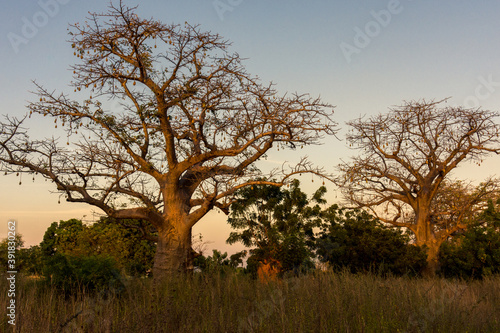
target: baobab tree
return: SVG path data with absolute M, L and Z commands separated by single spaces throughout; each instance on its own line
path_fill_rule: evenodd
M 461 208 L 470 208 L 496 188 L 496 182 L 490 179 L 466 196 L 459 198 L 454 196 L 455 204 L 445 205 L 438 200 L 446 198 L 444 183 L 452 172 L 461 162 L 472 161 L 480 164 L 488 153 L 500 153 L 500 125 L 494 122 L 499 113 L 478 109 L 467 109 L 460 107 L 438 107 L 441 102 L 416 101 L 391 109 L 387 114 L 380 114 L 367 119 L 362 118 L 348 122 L 350 129 L 347 136 L 347 142 L 361 153 L 348 162 L 343 162 L 338 166 L 342 174 L 336 179 L 346 198 L 357 207 L 368 208 L 382 221 L 398 227 L 406 227 L 414 233 L 416 245 L 426 245 L 428 253 L 428 273 L 432 274 L 437 269 L 437 256 L 441 243 L 457 230 L 465 227 L 466 215 Z
M 112 218 L 148 220 L 155 228 L 157 244 L 153 273 L 156 279 L 188 270 L 191 265 L 191 228 L 215 206 L 227 213 L 233 193 L 242 187 L 260 184 L 281 186 L 291 181 L 291 176 L 300 172 L 325 173 L 303 157 L 297 165 L 275 169 L 265 176 L 254 165 L 272 148 L 295 148 L 320 143 L 322 136 L 335 134 L 337 124 L 331 119 L 333 107 L 306 94 L 278 94 L 273 84 L 264 85 L 256 78 L 247 73 L 238 54 L 229 52 L 230 43 L 217 34 L 202 31 L 198 26 L 166 24 L 150 19 L 139 18 L 133 9 L 120 4 L 110 6 L 108 12 L 90 14 L 85 23 L 70 25 L 71 44 L 78 61 L 72 66 L 74 95 L 87 93 L 80 102 L 66 93 L 56 93 L 35 82 L 37 100 L 29 104 L 29 116 L 47 116 L 66 131 L 68 138 L 61 143 L 58 139 L 31 140 L 22 120 L 8 116 L 1 126 L 0 151 L 1 170 L 7 173 L 36 173 L 52 181 L 69 202 L 81 202 L 97 207 Z M 109 109 L 106 99 L 119 101 L 120 108 Z M 263 176 L 277 181 L 256 179 Z
M 478 185 L 474 185 L 471 181 L 453 180 L 444 180 L 431 205 L 431 220 L 433 225 L 440 230 L 447 230 L 450 235 L 465 228 L 487 209 L 489 201 L 494 201 L 500 193 L 499 179 L 489 178 Z

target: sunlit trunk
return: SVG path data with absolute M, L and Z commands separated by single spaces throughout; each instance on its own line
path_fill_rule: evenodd
M 416 244 L 420 246 L 425 246 L 427 251 L 427 265 L 423 272 L 424 276 L 428 276 L 431 277 L 435 275 L 439 267 L 438 257 L 439 253 L 439 249 L 441 244 L 436 238 L 433 232 L 432 227 L 429 220 L 430 210 L 425 207 L 421 207 L 417 215 L 417 226 L 415 234 L 416 240 Z
M 437 242 L 432 242 L 432 244 L 428 245 L 427 246 L 427 265 L 423 272 L 423 275 L 426 276 L 431 277 L 435 276 L 440 266 L 439 267 L 439 262 L 438 260 L 440 244 L 436 243 Z
M 160 281 L 171 276 L 177 276 L 180 274 L 192 271 L 193 265 L 192 245 L 191 232 L 191 228 L 185 227 L 181 221 L 175 221 L 175 225 L 165 230 L 161 229 L 158 232 L 158 239 L 157 248 L 154 260 L 153 272 L 153 276 L 156 281 Z

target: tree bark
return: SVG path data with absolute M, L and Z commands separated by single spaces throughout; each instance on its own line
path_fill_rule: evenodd
M 435 236 L 433 231 L 432 226 L 429 220 L 430 216 L 430 209 L 425 207 L 421 207 L 417 214 L 417 225 L 415 233 L 416 241 L 417 246 L 426 246 L 427 254 L 427 265 L 423 272 L 422 272 L 424 276 L 431 277 L 435 276 L 436 273 L 439 268 L 439 264 L 438 260 L 439 250 L 441 243 Z
M 434 242 L 429 242 L 425 245 L 427 245 L 427 265 L 425 269 L 423 270 L 422 274 L 427 277 L 434 277 L 439 269 L 440 265 L 438 260 L 439 250 L 441 244 L 440 242 L 432 241 Z
M 153 275 L 155 281 L 161 281 L 173 276 L 177 276 L 184 273 L 192 271 L 193 267 L 193 260 L 191 231 L 191 227 L 185 227 L 181 221 L 174 221 L 169 228 L 161 229 L 158 232 L 158 237 L 157 248 L 154 260 Z

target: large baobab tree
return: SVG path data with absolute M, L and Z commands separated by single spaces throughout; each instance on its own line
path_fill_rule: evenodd
M 500 153 L 500 125 L 494 122 L 499 113 L 478 109 L 466 109 L 459 107 L 439 107 L 440 102 L 416 101 L 391 109 L 388 113 L 348 122 L 350 128 L 346 140 L 361 153 L 348 162 L 342 162 L 339 167 L 342 174 L 337 180 L 347 199 L 358 207 L 368 208 L 382 221 L 398 227 L 406 227 L 414 233 L 417 245 L 426 245 L 428 253 L 428 273 L 432 274 L 437 269 L 437 256 L 441 243 L 457 230 L 465 228 L 467 215 L 462 208 L 470 208 L 479 202 L 495 189 L 497 182 L 489 180 L 467 195 L 449 197 L 454 187 L 447 181 L 451 172 L 462 162 L 473 161 L 480 163 L 488 153 Z M 446 197 L 455 200 L 455 204 L 444 204 Z
M 256 179 L 263 176 L 254 164 L 272 148 L 294 148 L 318 143 L 322 136 L 336 133 L 336 124 L 331 118 L 333 108 L 319 99 L 297 94 L 278 95 L 272 84 L 264 85 L 246 72 L 238 55 L 228 51 L 230 44 L 219 36 L 190 25 L 166 25 L 152 19 L 142 19 L 120 2 L 103 14 L 90 14 L 85 24 L 73 24 L 70 29 L 71 43 L 78 61 L 72 66 L 74 94 L 88 94 L 79 102 L 68 94 L 54 92 L 36 83 L 37 101 L 28 105 L 30 116 L 51 116 L 59 128 L 64 128 L 69 138 L 61 143 L 54 139 L 30 140 L 22 121 L 8 116 L 1 126 L 0 145 L 1 170 L 7 173 L 37 173 L 52 181 L 68 201 L 86 203 L 99 208 L 111 218 L 148 220 L 157 232 L 157 248 L 153 273 L 158 278 L 189 269 L 191 262 L 191 228 L 215 206 L 226 212 L 236 189 L 255 184 L 269 184 L 280 186 L 289 182 L 293 173 L 306 172 L 323 173 L 304 158 L 296 165 L 271 171 L 267 178 L 275 181 Z M 118 101 L 113 109 L 109 109 L 109 100 Z

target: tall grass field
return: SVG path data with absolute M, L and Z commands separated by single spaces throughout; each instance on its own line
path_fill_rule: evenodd
M 16 294 L 16 326 L 9 325 L 7 316 L 2 316 L 0 328 L 2 332 L 228 332 L 500 332 L 500 277 L 492 277 L 477 281 L 455 281 L 438 278 L 432 279 L 397 277 L 382 277 L 366 274 L 319 272 L 308 276 L 290 278 L 265 284 L 244 275 L 230 274 L 218 276 L 206 276 L 199 274 L 157 285 L 150 279 L 123 280 L 123 289 L 90 294 L 83 291 L 66 295 L 31 278 L 17 277 Z M 0 306 L 5 310 L 9 299 L 4 291 L 0 296 Z M 3 277 L 0 283 L 3 291 L 8 289 L 7 280 Z

